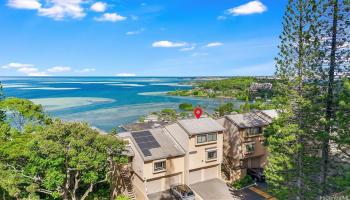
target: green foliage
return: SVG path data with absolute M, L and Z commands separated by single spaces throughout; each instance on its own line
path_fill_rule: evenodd
M 141 116 L 138 121 L 142 123 L 145 121 L 145 116 Z
M 0 123 L 4 122 L 6 118 L 6 114 L 4 110 L 0 107 Z M 1 103 L 5 98 L 3 92 L 3 88 L 1 82 L 0 80 L 0 105 Z
M 213 98 L 220 97 L 237 98 L 235 99 L 245 100 L 246 96 L 246 91 L 249 90 L 250 85 L 255 82 L 262 83 L 271 82 L 271 80 L 265 79 L 257 79 L 253 77 L 234 77 L 220 80 L 201 81 L 195 83 L 197 87 L 191 90 L 178 90 L 167 93 L 171 95 L 182 96 L 189 96 L 208 97 Z M 272 90 L 258 90 L 253 93 L 252 92 L 248 99 L 252 99 L 256 97 L 260 97 L 264 99 L 272 97 Z
M 234 111 L 234 104 L 232 103 L 225 103 L 227 104 L 223 104 L 219 106 L 219 107 L 214 110 L 219 113 L 219 116 L 223 116 L 227 114 L 229 114 Z
M 179 109 L 185 111 L 192 111 L 193 109 L 193 105 L 190 103 L 182 103 L 179 105 Z
M 167 108 L 162 110 L 161 111 L 160 113 L 163 119 L 169 121 L 173 121 L 177 119 L 176 110 Z
M 248 94 L 245 99 L 245 103 L 242 105 L 241 106 L 241 113 L 249 113 L 250 111 L 250 104 L 248 96 Z
M 167 93 L 167 94 L 177 96 L 190 96 L 191 95 L 191 91 L 187 90 L 175 90 L 177 91 L 172 91 Z
M 278 79 L 274 86 L 274 92 L 273 105 L 279 112 L 279 118 L 272 123 L 265 131 L 266 143 L 269 153 L 267 165 L 265 171 L 269 188 L 274 196 L 279 199 L 316 199 L 317 195 L 319 191 L 317 173 L 319 165 L 318 155 L 309 149 L 317 148 L 316 136 L 318 121 L 313 117 L 318 115 L 323 112 L 317 112 L 317 107 L 312 107 L 316 104 L 318 96 L 316 92 L 317 83 L 313 81 L 319 79 L 316 69 L 320 66 L 318 25 L 318 9 L 315 1 L 302 1 L 288 1 L 287 7 L 283 20 L 283 30 L 280 37 L 281 41 L 278 55 L 276 59 L 276 75 Z
M 36 105 L 32 102 L 28 100 L 24 99 L 14 98 L 7 98 L 2 101 L 0 101 L 0 109 L 6 111 L 7 115 L 6 119 L 10 125 L 18 129 L 18 130 L 22 130 L 23 129 L 25 124 L 30 125 L 36 125 L 45 123 L 49 123 L 50 121 L 46 115 L 44 113 L 43 109 L 41 105 Z
M 185 118 L 187 118 L 191 115 L 187 112 L 181 112 L 180 115 L 180 117 L 184 119 Z
M 127 157 L 123 156 L 124 143 L 113 135 L 101 135 L 97 131 L 90 128 L 87 124 L 79 123 L 65 123 L 57 120 L 50 124 L 36 129 L 34 135 L 33 132 L 11 133 L 4 134 L 11 139 L 0 139 L 0 180 L 0 187 L 4 188 L 11 196 L 22 199 L 32 197 L 43 199 L 60 199 L 66 196 L 70 199 L 74 198 L 83 199 L 93 195 L 94 191 L 99 191 L 101 186 L 107 189 L 105 184 L 111 182 L 114 171 L 113 165 L 117 166 L 127 162 Z M 65 191 L 61 191 L 67 184 L 70 187 Z M 73 177 L 70 179 L 66 179 L 67 176 Z M 8 127 L 6 131 L 12 130 Z
M 118 132 L 117 128 L 113 128 L 111 131 L 112 136 L 113 135 L 117 135 L 118 133 Z
M 243 177 L 243 178 L 233 182 L 232 184 L 232 188 L 233 187 L 236 189 L 240 189 L 253 184 L 254 182 L 252 178 L 249 176 L 247 175 Z
M 266 110 L 275 109 L 275 108 L 274 104 L 270 103 L 271 102 L 266 102 L 259 100 L 258 101 L 254 101 L 256 102 L 250 104 L 250 109 L 261 110 Z
M 118 195 L 116 198 L 116 200 L 130 200 L 127 196 L 123 195 Z
M 350 148 L 350 131 L 349 133 L 350 127 L 350 80 L 346 79 L 344 79 L 343 86 L 341 91 L 338 105 L 339 107 L 338 111 L 336 113 L 336 118 L 338 130 L 338 134 L 333 136 L 332 139 L 338 143 L 339 147 L 342 151 L 344 151 Z

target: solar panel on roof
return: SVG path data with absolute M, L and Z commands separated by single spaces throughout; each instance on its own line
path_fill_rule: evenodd
M 131 134 L 132 136 L 135 140 L 137 144 L 140 148 L 145 157 L 150 156 L 152 155 L 149 149 L 161 147 L 160 146 L 159 144 L 153 136 L 149 131 L 140 131 L 138 132 L 132 132 Z

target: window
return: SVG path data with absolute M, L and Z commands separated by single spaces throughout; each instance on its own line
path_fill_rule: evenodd
M 207 135 L 205 134 L 201 134 L 203 135 L 198 135 L 197 138 L 197 143 L 200 144 L 198 143 L 203 143 L 207 142 Z
M 166 169 L 166 162 L 165 160 L 163 161 L 154 162 L 154 172 L 158 172 L 165 171 Z
M 217 149 L 209 149 L 211 150 L 206 150 L 206 160 L 208 161 L 212 161 L 217 160 Z
M 207 134 L 203 134 L 197 135 L 197 144 L 199 144 L 204 143 L 217 141 L 217 133 L 209 133 Z
M 246 144 L 246 154 L 250 154 L 254 152 L 255 148 L 254 143 L 249 143 L 251 144 Z
M 246 136 L 248 137 L 257 135 L 262 134 L 262 128 L 260 127 L 255 127 L 253 128 L 247 128 L 246 131 Z
M 217 140 L 217 134 L 215 133 L 211 133 L 207 135 L 207 138 L 208 142 L 215 141 Z

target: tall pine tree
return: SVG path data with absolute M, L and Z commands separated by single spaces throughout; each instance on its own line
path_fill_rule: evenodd
M 342 135 L 343 131 L 350 131 L 348 130 L 342 130 L 340 123 L 343 119 L 339 113 L 346 114 L 342 109 L 345 109 L 340 104 L 341 99 L 339 95 L 343 87 L 347 86 L 340 79 L 342 75 L 346 76 L 349 75 L 350 55 L 350 7 L 349 0 L 322 0 L 324 11 L 323 12 L 324 14 L 322 20 L 322 51 L 324 56 L 322 70 L 325 82 L 324 87 L 324 110 L 325 114 L 324 123 L 325 124 L 320 135 L 322 146 L 321 150 L 322 154 L 322 159 L 320 172 L 321 194 L 323 196 L 332 191 L 332 189 L 338 187 L 335 185 L 329 185 L 328 182 L 329 177 L 340 175 L 338 170 L 330 170 L 339 167 L 338 162 L 333 162 L 337 159 L 334 152 L 331 151 L 331 145 L 334 144 L 335 148 L 339 147 L 337 138 Z M 334 135 L 335 140 L 331 139 Z
M 266 134 L 268 149 L 270 153 L 266 170 L 267 179 L 272 192 L 277 197 L 281 199 L 307 199 L 314 198 L 317 194 L 318 187 L 312 179 L 315 172 L 313 167 L 317 161 L 314 154 L 310 153 L 309 149 L 312 149 L 314 143 L 311 136 L 312 132 L 307 122 L 308 117 L 312 108 L 311 100 L 315 92 L 314 81 L 317 77 L 316 67 L 319 61 L 319 44 L 317 24 L 318 20 L 318 7 L 315 1 L 311 0 L 289 0 L 285 14 L 283 18 L 283 31 L 280 37 L 281 41 L 279 48 L 280 51 L 276 60 L 277 69 L 276 74 L 278 81 L 276 91 L 276 95 L 273 101 L 280 114 L 279 118 L 268 128 Z

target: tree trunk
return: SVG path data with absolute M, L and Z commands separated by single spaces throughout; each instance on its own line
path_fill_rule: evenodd
M 321 184 L 321 194 L 323 197 L 326 193 L 327 183 L 328 170 L 329 154 L 329 137 L 332 131 L 332 121 L 334 114 L 333 105 L 334 107 L 334 76 L 336 64 L 336 50 L 337 34 L 338 12 L 338 0 L 331 1 L 333 5 L 333 11 L 332 34 L 331 52 L 330 57 L 330 64 L 328 76 L 328 87 L 326 103 L 326 119 L 327 123 L 325 128 L 326 134 L 323 139 L 322 146 L 321 172 L 320 180 Z
M 72 200 L 76 200 L 77 198 L 76 192 L 79 187 L 79 180 L 80 182 L 79 177 L 80 174 L 79 171 L 77 171 L 75 172 L 74 181 L 74 187 L 72 191 Z
M 304 53 L 304 43 L 303 39 L 304 37 L 303 30 L 304 26 L 303 19 L 303 1 L 301 0 L 299 2 L 299 31 L 298 35 L 299 39 L 298 44 L 298 78 L 300 79 L 297 88 L 299 98 L 302 98 L 303 94 L 303 71 L 304 63 L 303 59 Z M 303 146 L 302 148 L 298 149 L 297 158 L 297 194 L 296 199 L 300 200 L 302 196 L 302 191 L 301 193 L 302 187 L 302 158 L 303 154 L 302 150 Z M 297 106 L 297 122 L 300 128 L 302 127 L 303 119 L 302 112 L 302 108 L 300 104 L 302 102 L 299 102 Z M 297 140 L 298 144 L 302 144 L 302 138 L 300 134 L 301 133 L 297 133 Z
M 81 200 L 85 200 L 88 196 L 90 193 L 91 192 L 93 191 L 93 182 L 92 184 L 91 182 L 89 187 L 84 194 L 81 199 Z

